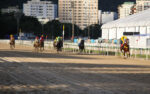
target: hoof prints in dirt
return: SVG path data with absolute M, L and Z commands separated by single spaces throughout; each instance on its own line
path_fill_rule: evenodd
M 61 89 L 57 89 L 47 90 L 42 89 L 44 90 L 31 90 L 21 91 L 7 90 L 0 90 L 0 94 L 73 94 L 68 91 L 65 91 Z

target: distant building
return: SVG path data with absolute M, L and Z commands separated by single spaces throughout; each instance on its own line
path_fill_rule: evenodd
M 99 17 L 98 15 L 99 20 L 99 24 L 103 24 L 108 22 L 116 20 L 118 18 L 118 14 L 115 12 L 102 12 L 100 9 L 99 12 Z
M 60 22 L 67 23 L 71 23 L 75 24 L 81 28 L 82 30 L 88 26 L 94 24 L 98 24 L 98 0 L 59 0 L 59 18 Z
M 42 23 L 48 20 L 51 21 L 49 20 L 54 20 L 57 16 L 57 5 L 52 3 L 52 1 L 43 1 L 37 0 L 33 0 L 31 1 L 26 2 L 28 3 L 23 4 L 23 13 L 27 16 L 32 16 L 38 18 L 40 21 L 44 21 Z
M 132 14 L 132 9 L 134 6 L 135 5 L 134 2 L 124 2 L 123 4 L 118 7 L 118 18 L 125 18 L 127 16 Z
M 147 9 L 150 8 L 150 0 L 136 0 L 136 7 L 135 5 L 136 13 L 137 13 Z
M 18 6 L 13 6 L 6 8 L 2 8 L 1 11 L 3 13 L 8 13 L 17 12 L 21 12 L 21 11 Z

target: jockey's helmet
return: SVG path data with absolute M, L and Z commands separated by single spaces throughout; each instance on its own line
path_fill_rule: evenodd
M 13 37 L 12 33 L 10 36 L 11 37 Z
M 38 35 L 36 38 L 37 39 L 39 39 Z

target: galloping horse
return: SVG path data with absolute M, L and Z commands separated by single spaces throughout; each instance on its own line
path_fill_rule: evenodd
M 40 51 L 43 51 L 44 49 L 44 41 L 40 41 L 39 44 Z
M 34 44 L 35 52 L 38 52 L 39 50 L 39 41 L 35 41 Z
M 57 40 L 54 40 L 53 45 L 54 49 L 57 49 Z
M 63 43 L 63 42 L 64 41 L 61 40 L 57 41 L 57 46 L 56 44 L 57 52 L 62 51 Z
M 125 56 L 129 57 L 130 55 L 130 50 L 129 43 L 129 39 L 125 39 L 124 44 L 121 44 L 120 49 L 120 50 L 123 54 Z
M 130 53 L 129 40 L 127 38 L 126 41 L 124 44 L 123 51 L 124 49 L 124 56 L 130 57 Z
M 84 40 L 80 40 L 82 41 L 79 43 L 79 51 L 82 52 L 84 51 L 82 50 L 85 50 L 84 44 Z
M 10 39 L 10 43 L 8 44 L 10 44 L 10 48 L 13 49 L 15 48 L 15 40 L 13 36 L 11 35 Z

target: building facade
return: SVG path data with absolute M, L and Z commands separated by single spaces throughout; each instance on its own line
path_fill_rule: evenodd
M 43 20 L 48 19 L 49 21 L 55 19 L 57 16 L 57 5 L 52 3 L 51 1 L 43 1 L 37 0 L 33 0 L 31 1 L 26 2 L 28 3 L 23 4 L 23 13 L 27 16 L 32 16 L 37 18 L 41 20 Z
M 67 23 L 71 23 L 75 24 L 81 28 L 82 30 L 88 26 L 92 24 L 98 24 L 98 0 L 59 0 L 59 18 L 60 22 Z
M 126 2 L 124 3 L 118 7 L 118 18 L 125 18 L 127 16 L 132 14 L 132 9 L 134 6 L 135 5 L 134 2 Z
M 18 6 L 14 6 L 10 7 L 1 9 L 1 12 L 4 13 L 11 13 L 13 12 L 18 13 L 16 12 L 21 12 L 21 11 Z
M 100 24 L 104 24 L 108 22 L 116 20 L 118 18 L 118 14 L 115 12 L 102 12 L 100 9 L 98 14 L 100 15 L 98 15 L 99 23 Z
M 136 7 L 135 5 L 136 13 L 137 13 L 147 9 L 150 8 L 150 0 L 136 0 Z

